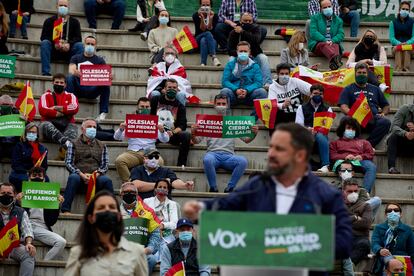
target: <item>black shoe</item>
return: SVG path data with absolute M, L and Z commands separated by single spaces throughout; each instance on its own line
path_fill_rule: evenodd
M 231 188 L 227 187 L 224 189 L 224 193 L 228 193 L 233 192 L 234 188 Z
M 217 193 L 218 191 L 218 189 L 214 187 L 210 187 L 209 190 L 209 192 L 212 192 Z
M 400 170 L 399 172 L 395 167 L 391 167 L 388 172 L 390 174 L 400 174 Z
M 220 48 L 220 46 L 217 50 L 217 53 L 223 53 L 221 54 L 226 53 L 228 52 L 228 49 L 226 48 Z
M 49 73 L 42 73 L 42 76 L 53 76 Z
M 137 23 L 134 28 L 128 29 L 129 32 L 134 32 L 143 31 L 143 27 L 142 23 L 138 22 Z
M 26 35 L 27 36 L 22 36 L 22 39 L 28 40 L 28 36 Z
M 15 38 L 15 35 L 8 34 L 10 35 L 7 37 L 11 38 Z

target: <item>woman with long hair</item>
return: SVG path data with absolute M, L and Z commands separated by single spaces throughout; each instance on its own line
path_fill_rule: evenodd
M 0 54 L 7 54 L 9 53 L 8 48 L 6 45 L 8 34 L 9 36 L 9 25 L 5 8 L 1 2 L 0 3 L 0 25 L 1 23 L 0 30 Z
M 282 49 L 280 59 L 280 63 L 288 63 L 291 67 L 295 67 L 299 65 L 309 67 L 309 58 L 308 51 L 305 47 L 306 39 L 305 35 L 303 31 L 296 31 L 291 38 L 288 44 L 287 48 Z
M 124 275 L 147 276 L 148 272 L 147 261 L 143 246 L 129 241 L 123 237 L 124 227 L 119 205 L 114 195 L 108 191 L 104 190 L 97 193 L 88 205 L 78 232 L 78 245 L 72 248 L 65 269 L 65 276 L 77 275 L 81 276 L 98 275 Z

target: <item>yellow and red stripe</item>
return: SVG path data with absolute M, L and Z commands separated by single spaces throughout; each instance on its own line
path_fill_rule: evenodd
M 64 18 L 60 17 L 56 19 L 53 24 L 53 34 L 52 39 L 54 43 L 54 44 L 58 44 L 62 37 L 63 29 L 63 19 Z
M 314 114 L 314 120 L 313 127 L 314 131 L 319 132 L 325 135 L 328 135 L 330 129 L 336 116 L 336 114 L 332 112 L 318 112 Z
M 93 172 L 90 177 L 89 182 L 88 180 L 87 194 L 86 192 L 85 202 L 88 204 L 95 195 L 96 191 L 96 187 L 97 173 L 95 172 Z
M 172 42 L 176 49 L 177 49 L 178 53 L 182 53 L 194 49 L 198 47 L 197 41 L 196 40 L 192 34 L 188 26 L 184 26 L 182 30 L 178 33 Z
M 20 94 L 15 104 L 16 108 L 18 108 L 21 114 L 27 117 L 28 117 L 28 121 L 33 121 L 36 113 L 36 108 L 31 86 L 29 81 L 27 81 L 26 84 Z
M 348 115 L 354 118 L 360 123 L 362 127 L 365 127 L 368 123 L 373 117 L 368 101 L 363 92 L 361 92 L 359 96 L 352 106 L 349 112 L 348 111 Z
M 145 218 L 149 220 L 149 223 L 148 230 L 151 234 L 156 228 L 160 227 L 161 221 L 155 213 L 153 209 L 146 204 L 141 198 L 141 197 L 137 196 L 137 201 L 135 210 L 132 212 L 131 217 L 136 217 Z
M 174 265 L 166 272 L 165 276 L 185 276 L 185 269 L 184 262 L 180 262 Z
M 17 218 L 15 217 L 12 219 L 1 229 L 0 234 L 0 257 L 5 258 L 7 257 L 14 248 L 19 246 L 20 242 L 19 238 L 18 225 Z
M 258 117 L 265 125 L 268 129 L 273 129 L 275 125 L 277 110 L 277 103 L 276 99 L 261 99 L 259 100 L 254 100 L 254 106 Z

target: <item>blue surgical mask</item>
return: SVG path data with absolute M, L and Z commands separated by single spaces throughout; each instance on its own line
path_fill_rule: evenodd
M 37 140 L 37 134 L 35 133 L 28 133 L 26 134 L 26 138 L 29 142 L 33 142 Z
M 316 104 L 320 104 L 321 103 L 323 99 L 321 95 L 316 95 L 312 97 L 312 101 Z
M 333 14 L 333 10 L 331 6 L 330 8 L 326 8 L 322 10 L 322 13 L 327 17 L 331 17 Z
M 159 17 L 159 23 L 162 25 L 167 25 L 169 21 L 169 18 L 167 17 L 161 16 L 163 17 Z
M 355 136 L 355 130 L 347 129 L 344 131 L 344 137 L 348 139 L 353 139 Z
M 404 10 L 400 10 L 399 15 L 400 13 L 400 17 L 405 18 L 408 16 L 409 16 L 409 11 Z
M 96 136 L 96 128 L 90 127 L 91 128 L 86 128 L 86 133 L 85 133 L 88 138 L 90 139 L 94 139 Z
M 67 15 L 69 10 L 68 7 L 64 6 L 59 6 L 58 9 L 58 14 L 62 16 L 66 16 Z
M 249 54 L 245 52 L 242 52 L 238 53 L 238 60 L 241 61 L 247 61 L 249 58 Z
M 278 77 L 278 81 L 280 85 L 284 85 L 288 84 L 290 77 L 289 75 L 279 75 Z
M 89 55 L 93 55 L 95 52 L 95 46 L 91 45 L 86 45 L 84 49 L 85 53 Z
M 190 231 L 181 231 L 183 232 L 179 232 L 179 239 L 182 241 L 186 242 L 191 241 L 192 237 L 192 232 Z
M 387 219 L 389 223 L 394 224 L 398 223 L 400 219 L 400 212 L 395 212 L 393 211 L 387 214 Z

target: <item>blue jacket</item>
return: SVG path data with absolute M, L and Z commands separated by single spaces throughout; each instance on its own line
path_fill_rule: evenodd
M 13 151 L 12 158 L 12 168 L 14 172 L 19 173 L 27 173 L 32 167 L 33 169 L 34 164 L 31 157 L 33 152 L 33 150 L 31 146 L 28 142 L 19 142 L 15 147 Z M 43 154 L 47 149 L 46 147 L 39 143 L 39 150 L 40 154 Z M 46 171 L 48 166 L 47 161 L 47 153 L 46 156 L 41 165 Z
M 262 75 L 261 70 L 259 65 L 250 59 L 249 58 L 249 63 L 245 69 L 242 72 L 240 77 L 235 76 L 234 71 L 237 64 L 237 57 L 227 63 L 224 70 L 222 78 L 222 87 L 231 89 L 234 93 L 237 89 L 241 88 L 245 89 L 249 93 L 263 86 L 262 79 Z

